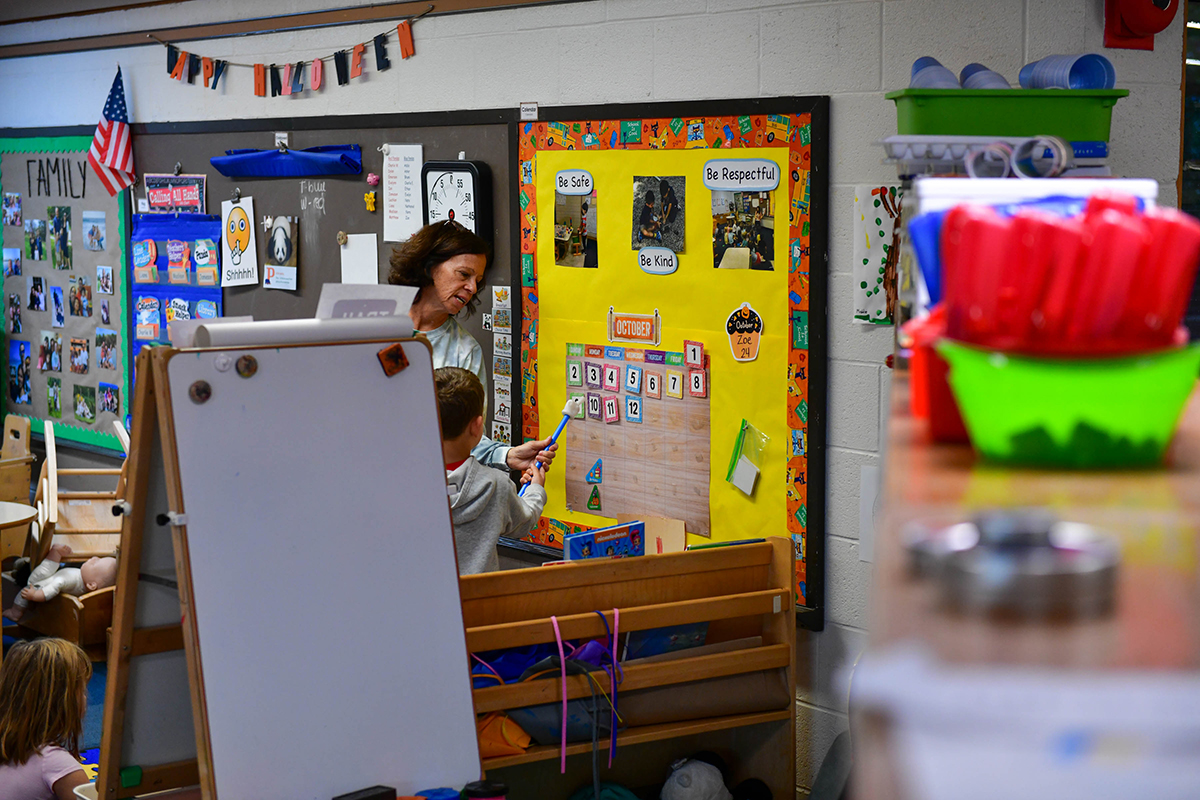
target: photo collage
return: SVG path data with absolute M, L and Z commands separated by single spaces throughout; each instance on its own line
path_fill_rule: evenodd
M 55 185 L 36 182 L 21 192 L 6 184 L 3 193 L 3 288 L 8 379 L 6 412 L 67 423 L 67 427 L 107 434 L 111 419 L 122 419 L 128 414 L 121 397 L 126 380 L 120 294 L 120 252 L 108 233 L 118 231 L 117 206 L 98 185 L 96 194 L 89 183 L 84 198 L 55 193 Z M 56 156 L 61 159 L 82 160 L 86 155 L 70 153 Z M 79 438 L 64 430 L 65 438 Z M 6 154 L 4 167 L 14 154 Z

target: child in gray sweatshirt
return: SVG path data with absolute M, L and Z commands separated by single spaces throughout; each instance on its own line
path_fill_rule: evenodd
M 501 535 L 517 538 L 527 533 L 539 518 L 546 501 L 543 471 L 535 467 L 525 472 L 531 484 L 522 498 L 506 472 L 481 465 L 470 453 L 483 434 L 484 389 L 479 379 L 473 372 L 457 367 L 443 367 L 434 371 L 448 488 L 460 575 L 499 570 L 497 543 Z

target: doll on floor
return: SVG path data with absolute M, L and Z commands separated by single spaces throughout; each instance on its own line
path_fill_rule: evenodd
M 72 553 L 71 547 L 64 545 L 53 545 L 45 559 L 30 573 L 28 584 L 15 598 L 13 607 L 3 612 L 3 616 L 19 622 L 31 602 L 46 602 L 63 592 L 77 596 L 115 584 L 117 561 L 112 557 L 92 557 L 79 568 L 61 568 L 61 561 Z

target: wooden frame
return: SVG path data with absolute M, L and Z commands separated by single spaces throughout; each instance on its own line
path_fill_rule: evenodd
M 122 519 L 121 552 L 113 611 L 97 789 L 100 800 L 116 800 L 150 792 L 196 785 L 199 781 L 199 767 L 196 759 L 153 765 L 141 765 L 141 781 L 135 786 L 124 786 L 120 777 L 133 659 L 185 649 L 182 624 L 135 627 L 141 581 L 153 576 L 144 564 L 143 551 L 150 476 L 158 421 L 154 399 L 155 376 L 151 366 L 151 350 L 145 349 L 137 357 L 138 380 L 135 387 L 132 440 L 135 444 L 126 462 L 129 490 L 125 514 Z
M 564 639 L 604 636 L 607 631 L 596 610 L 612 625 L 614 607 L 620 610 L 620 633 L 709 620 L 708 642 L 722 642 L 749 636 L 761 636 L 761 644 L 745 649 L 688 657 L 663 662 L 626 665 L 619 691 L 625 697 L 627 692 L 771 670 L 785 670 L 788 704 L 778 709 L 627 728 L 617 736 L 618 753 L 606 778 L 634 784 L 646 780 L 647 763 L 661 772 L 665 764 L 631 753 L 621 754 L 621 747 L 663 742 L 665 747 L 680 746 L 670 741 L 689 736 L 686 746 L 724 751 L 739 775 L 765 779 L 777 797 L 791 796 L 795 785 L 795 607 L 792 601 L 793 553 L 789 540 L 772 537 L 768 542 L 638 558 L 579 562 L 564 565 L 467 576 L 459 579 L 469 651 L 476 652 L 555 641 L 550 615 L 555 614 Z M 583 758 L 571 762 L 566 779 L 544 766 L 533 772 L 532 766 L 559 758 L 558 745 L 532 746 L 521 754 L 483 760 L 487 774 L 530 766 L 518 774 L 525 791 L 537 791 L 540 796 L 566 796 L 586 766 Z M 561 700 L 560 679 L 547 679 L 475 689 L 475 710 L 480 714 Z M 591 691 L 584 676 L 567 677 L 567 698 L 591 697 Z M 568 744 L 567 756 L 590 753 L 591 743 Z M 601 686 L 610 691 L 607 678 L 600 676 Z

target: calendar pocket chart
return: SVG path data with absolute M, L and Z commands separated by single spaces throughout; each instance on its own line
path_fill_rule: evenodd
M 700 367 L 689 366 L 685 353 L 571 343 L 567 344 L 567 395 L 578 394 L 579 379 L 598 391 L 586 392 L 585 415 L 563 433 L 565 463 L 565 499 L 568 510 L 597 513 L 610 517 L 620 514 L 651 514 L 684 520 L 689 533 L 707 536 L 711 533 L 709 502 L 710 437 L 709 366 L 692 358 Z

